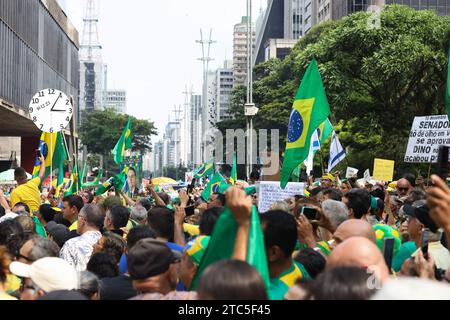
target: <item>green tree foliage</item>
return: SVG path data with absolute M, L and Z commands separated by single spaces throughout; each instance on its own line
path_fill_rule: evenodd
M 96 110 L 92 112 L 84 114 L 81 126 L 79 132 L 82 143 L 87 146 L 88 152 L 104 155 L 109 155 L 120 137 L 127 123 L 129 116 L 117 113 L 110 109 L 106 110 Z M 133 151 L 139 151 L 143 153 L 151 150 L 151 136 L 158 134 L 153 122 L 138 119 L 132 117 Z
M 445 114 L 444 97 L 447 67 L 447 50 L 450 37 L 450 18 L 438 16 L 432 11 L 416 10 L 403 6 L 394 5 L 385 7 L 381 14 L 381 28 L 373 28 L 368 22 L 370 14 L 365 12 L 356 13 L 337 21 L 323 23 L 315 27 L 297 43 L 293 50 L 283 61 L 273 60 L 258 65 L 255 69 L 254 100 L 260 111 L 254 119 L 255 128 L 280 129 L 280 137 L 285 138 L 294 96 L 304 73 L 311 59 L 317 59 L 331 108 L 331 120 L 343 145 L 348 148 L 347 163 L 362 170 L 372 169 L 374 157 L 396 160 L 397 174 L 416 167 L 403 162 L 410 129 L 414 116 Z M 245 118 L 243 114 L 243 102 L 245 98 L 245 88 L 239 86 L 234 92 L 231 110 L 236 119 L 218 123 L 218 128 L 223 131 L 227 128 L 245 128 Z M 327 145 L 322 152 L 328 156 Z M 285 141 L 281 141 L 281 148 L 285 148 Z M 427 170 L 419 166 L 423 175 Z
M 105 176 L 111 176 L 119 173 L 119 168 L 114 162 L 111 152 L 119 139 L 125 127 L 130 116 L 116 113 L 114 110 L 108 109 L 106 110 L 95 110 L 89 113 L 85 113 L 79 130 L 79 135 L 83 144 L 87 146 L 88 153 L 94 154 L 87 158 L 89 166 L 103 166 Z M 132 151 L 138 151 L 142 154 L 151 150 L 151 136 L 158 134 L 153 122 L 137 119 L 131 116 L 132 120 L 133 146 Z M 101 164 L 98 156 L 94 155 L 103 155 L 103 163 Z

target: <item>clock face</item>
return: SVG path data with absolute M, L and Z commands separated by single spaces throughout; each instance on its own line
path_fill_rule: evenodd
M 29 110 L 30 118 L 41 131 L 52 133 L 58 132 L 66 128 L 72 117 L 74 110 L 70 100 L 65 93 L 55 89 L 43 89 L 35 94 L 29 105 Z

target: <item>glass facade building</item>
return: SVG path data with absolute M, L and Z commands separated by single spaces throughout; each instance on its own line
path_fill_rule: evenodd
M 418 10 L 422 10 L 427 9 L 436 11 L 437 14 L 442 15 L 446 15 L 450 14 L 450 0 L 336 0 L 332 2 L 333 9 L 332 16 L 333 19 L 339 19 L 349 14 L 360 11 L 366 11 L 370 5 L 384 5 L 396 4 L 405 5 Z
M 78 59 L 78 35 L 74 29 L 72 38 L 63 30 L 57 20 L 65 19 L 64 13 L 60 10 L 60 16 L 54 17 L 47 8 L 59 8 L 55 1 L 46 0 L 47 6 L 40 0 L 0 0 L 0 98 L 8 103 L 27 111 L 32 96 L 41 89 L 50 88 L 58 89 L 74 97 L 74 104 L 78 99 L 79 66 Z

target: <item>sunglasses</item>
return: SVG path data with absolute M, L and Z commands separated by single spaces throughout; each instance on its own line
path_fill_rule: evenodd
M 20 259 L 21 258 L 29 262 L 34 262 L 34 260 L 29 258 L 30 257 L 27 257 L 19 253 L 16 257 L 18 258 L 16 259 Z

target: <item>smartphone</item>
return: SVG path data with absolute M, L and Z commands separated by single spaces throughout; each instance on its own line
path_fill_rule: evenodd
M 317 209 L 308 207 L 303 207 L 302 210 L 302 214 L 306 216 L 308 220 L 317 220 Z
M 428 255 L 428 251 L 429 235 L 429 229 L 425 228 L 422 235 L 421 249 L 424 256 L 427 260 Z
M 438 171 L 437 173 L 442 180 L 446 181 L 449 173 L 449 151 L 450 147 L 446 146 L 439 146 L 438 158 L 437 163 L 438 167 Z
M 38 159 L 42 156 L 40 149 L 36 149 L 36 155 Z
M 394 251 L 394 240 L 396 240 L 392 237 L 390 238 L 385 238 L 383 241 L 383 255 L 387 266 L 389 271 L 391 270 L 392 266 L 393 257 Z

